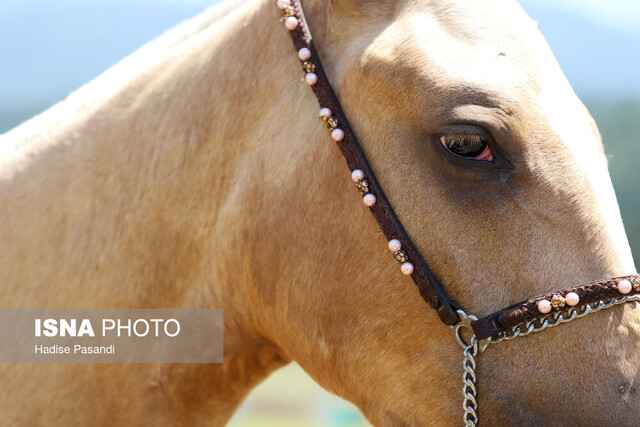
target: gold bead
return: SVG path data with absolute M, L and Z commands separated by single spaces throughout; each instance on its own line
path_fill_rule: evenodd
M 316 66 L 313 62 L 309 61 L 304 61 L 302 64 L 302 68 L 305 73 L 314 73 L 316 70 Z
M 640 291 L 640 277 L 634 277 L 631 281 L 633 289 L 637 291 Z
M 328 128 L 332 130 L 335 129 L 338 125 L 338 121 L 335 117 L 331 116 L 333 117 L 320 117 L 320 120 L 322 120 L 325 128 Z
M 553 308 L 557 310 L 565 307 L 565 298 L 559 295 L 554 295 L 551 300 L 551 305 L 552 303 Z
M 364 180 L 363 180 L 355 184 L 358 189 L 362 194 L 366 194 L 369 193 L 369 186 L 368 181 Z
M 295 9 L 291 6 L 286 6 L 282 11 L 283 17 L 286 18 L 290 17 L 295 16 Z
M 394 253 L 394 258 L 400 263 L 402 263 L 407 262 L 408 258 L 407 254 L 403 250 L 399 250 Z

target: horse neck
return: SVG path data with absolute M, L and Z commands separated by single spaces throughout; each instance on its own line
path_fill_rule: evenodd
M 80 238 L 94 239 L 96 234 L 104 233 L 115 238 L 99 242 L 102 255 L 111 243 L 122 244 L 128 232 L 134 232 L 138 240 L 150 236 L 178 241 L 170 246 L 202 246 L 196 236 L 217 226 L 226 205 L 240 192 L 252 193 L 257 204 L 261 183 L 250 180 L 261 176 L 259 169 L 270 162 L 264 154 L 280 150 L 278 138 L 271 137 L 288 124 L 286 118 L 277 116 L 277 107 L 290 101 L 280 99 L 295 71 L 279 62 L 278 53 L 286 33 L 274 38 L 272 30 L 281 29 L 270 20 L 277 11 L 266 12 L 267 2 L 254 2 L 186 36 L 183 31 L 174 35 L 185 40 L 167 40 L 153 49 L 145 48 L 43 115 L 3 136 L 3 146 L 8 154 L 0 165 L 2 192 L 8 203 L 2 205 L 17 211 L 26 204 L 39 207 L 32 217 L 22 218 L 23 222 L 34 220 L 49 225 L 58 221 L 57 228 L 67 236 L 62 246 L 77 245 Z M 134 69 L 146 60 L 153 64 L 142 71 Z M 149 51 L 161 55 L 162 59 L 145 57 Z M 78 223 L 92 226 L 83 230 L 73 230 Z M 188 233 L 195 226 L 205 228 L 198 233 Z M 9 197 L 18 193 L 24 196 L 21 201 Z M 252 160 L 260 163 L 244 167 L 244 162 Z M 105 85 L 115 92 L 103 95 Z M 190 26 L 204 25 L 196 19 Z M 88 241 L 86 249 L 98 242 Z M 161 244 L 154 253 L 163 252 Z M 209 241 L 208 250 L 215 249 Z
M 259 326 L 263 309 L 257 306 L 271 290 L 270 285 L 278 281 L 279 273 L 268 269 L 262 243 L 278 232 L 263 236 L 259 231 L 276 200 L 296 185 L 291 174 L 305 166 L 298 161 L 305 148 L 293 150 L 281 141 L 301 126 L 280 114 L 285 105 L 300 104 L 315 111 L 314 100 L 300 95 L 309 89 L 294 83 L 298 80 L 296 55 L 282 54 L 283 49 L 292 49 L 286 33 L 278 24 L 278 11 L 269 0 L 237 6 L 236 11 L 208 25 L 200 19 L 189 24 L 199 28 L 186 38 L 184 30 L 174 35 L 184 39 L 144 50 L 165 56 L 132 78 L 118 79 L 145 61 L 133 58 L 115 69 L 50 112 L 4 136 L 5 144 L 11 143 L 13 161 L 2 165 L 0 180 L 0 240 L 12 242 L 0 251 L 0 282 L 8 288 L 1 299 L 4 307 L 38 306 L 57 307 L 221 307 L 225 309 L 225 365 L 205 369 L 210 383 L 224 384 L 206 392 L 218 396 L 206 401 L 219 408 L 223 418 L 230 414 L 249 389 L 286 359 L 277 347 L 265 340 Z M 95 96 L 94 90 L 108 81 L 112 94 Z M 59 118 L 72 111 L 75 116 L 59 122 Z

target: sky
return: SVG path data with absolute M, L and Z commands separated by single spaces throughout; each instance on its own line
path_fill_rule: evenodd
M 534 2 L 541 6 L 556 10 L 572 13 L 576 13 L 594 22 L 618 29 L 623 29 L 626 31 L 634 33 L 640 33 L 640 1 L 636 0 L 611 0 L 607 1 L 603 0 L 526 0 L 522 2 L 525 6 Z

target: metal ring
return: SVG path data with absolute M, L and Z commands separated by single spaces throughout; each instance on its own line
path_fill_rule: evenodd
M 462 328 L 466 328 L 472 331 L 471 323 L 478 320 L 476 316 L 472 315 L 468 315 L 462 310 L 455 310 L 460 320 L 456 325 L 450 326 L 452 332 L 457 343 L 465 350 L 469 345 L 462 336 L 461 331 Z M 489 338 L 479 341 L 478 342 L 478 355 L 481 354 L 490 342 Z M 473 337 L 475 338 L 475 334 Z

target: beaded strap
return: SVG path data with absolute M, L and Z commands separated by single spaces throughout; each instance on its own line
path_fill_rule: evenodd
M 454 325 L 459 321 L 456 311 L 458 307 L 449 299 L 428 268 L 397 218 L 374 175 L 355 135 L 349 124 L 329 81 L 313 43 L 311 35 L 298 1 L 278 0 L 277 4 L 282 11 L 282 21 L 289 31 L 300 60 L 305 82 L 311 87 L 321 107 L 319 117 L 340 149 L 352 173 L 351 176 L 362 196 L 364 204 L 369 208 L 389 242 L 389 248 L 393 253 L 394 257 L 400 264 L 401 273 L 412 277 L 422 297 L 432 308 L 436 309 L 441 320 L 448 325 Z
M 538 319 L 554 312 L 559 312 L 574 307 L 597 303 L 601 301 L 607 301 L 625 296 L 640 295 L 640 275 L 633 275 L 599 281 L 550 293 L 517 303 L 487 316 L 472 323 L 471 326 L 478 340 L 494 337 L 501 333 L 506 332 L 520 324 Z

